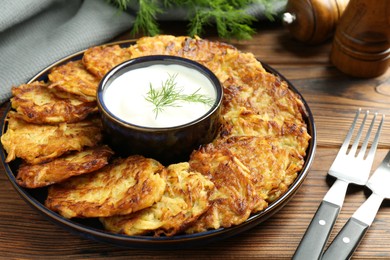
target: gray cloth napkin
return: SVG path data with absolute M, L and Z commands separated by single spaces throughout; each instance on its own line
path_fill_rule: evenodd
M 11 0 L 1 0 L 0 23 L 0 104 L 10 98 L 10 90 L 12 86 L 19 85 L 27 81 L 40 71 L 52 63 L 68 55 L 92 46 L 108 41 L 120 33 L 131 28 L 134 19 L 131 15 L 124 12 L 119 12 L 115 7 L 111 6 L 104 0 Z
M 133 24 L 137 6 L 137 0 L 129 8 L 128 12 L 119 12 L 118 9 L 108 4 L 107 0 L 4 0 L 0 0 L 1 7 L 0 14 L 0 105 L 11 97 L 10 91 L 12 86 L 16 86 L 26 82 L 41 70 L 62 58 L 91 46 L 101 44 L 108 41 L 122 32 L 130 29 Z M 167 10 L 157 19 L 161 20 L 187 20 L 187 11 L 181 8 Z M 259 1 L 247 9 L 248 13 L 260 19 L 264 17 L 264 5 Z M 272 7 L 274 12 L 278 12 L 284 8 L 287 0 L 274 0 Z

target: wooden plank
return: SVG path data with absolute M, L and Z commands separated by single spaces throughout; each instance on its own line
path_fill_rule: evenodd
M 347 132 L 357 107 L 387 115 L 374 165 L 374 169 L 390 148 L 390 97 L 387 93 L 390 71 L 380 77 L 372 79 L 358 79 L 345 76 L 329 63 L 330 42 L 317 46 L 307 46 L 293 40 L 281 25 L 259 25 L 259 32 L 252 40 L 230 42 L 241 50 L 251 52 L 287 77 L 302 94 L 312 110 L 317 129 L 318 143 L 316 156 L 308 177 L 292 200 L 281 210 L 265 222 L 244 233 L 228 239 L 200 247 L 167 251 L 160 251 L 122 248 L 93 241 L 74 235 L 52 223 L 26 204 L 15 191 L 7 179 L 3 168 L 0 169 L 0 258 L 42 259 L 47 258 L 80 258 L 103 259 L 110 257 L 129 259 L 151 258 L 156 259 L 233 259 L 290 259 L 295 250 L 322 198 L 334 180 L 326 175 Z M 390 202 L 385 200 L 376 219 L 352 259 L 390 259 L 390 250 L 388 243 L 390 239 Z M 369 190 L 353 185 L 348 190 L 346 201 L 331 235 L 331 239 L 369 194 Z M 185 28 L 168 23 L 166 29 L 174 35 L 185 35 Z M 211 31 L 205 36 L 212 40 L 221 40 L 216 37 L 215 32 Z M 130 39 L 130 34 L 126 33 L 116 39 Z M 1 106 L 1 116 L 5 107 Z

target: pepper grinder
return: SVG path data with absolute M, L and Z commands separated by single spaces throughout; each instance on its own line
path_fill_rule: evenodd
M 321 43 L 333 36 L 336 26 L 346 7 L 349 1 L 350 0 L 288 0 L 285 11 L 283 15 L 283 20 L 285 27 L 289 30 L 293 37 L 299 41 L 313 45 Z
M 347 74 L 352 76 L 366 78 L 376 77 L 385 73 L 390 65 L 390 0 L 350 0 L 336 28 L 336 32 L 334 36 L 330 58 L 332 62 L 338 69 Z

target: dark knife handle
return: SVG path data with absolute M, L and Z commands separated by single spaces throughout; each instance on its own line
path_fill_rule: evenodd
M 350 258 L 369 228 L 369 225 L 355 218 L 351 217 L 344 226 L 335 238 L 331 244 L 325 252 L 322 259 L 336 260 L 339 259 L 348 259 Z
M 340 211 L 341 207 L 335 204 L 326 201 L 322 201 L 313 218 L 300 243 L 292 259 L 304 259 L 311 260 L 320 259 L 321 256 L 337 217 Z

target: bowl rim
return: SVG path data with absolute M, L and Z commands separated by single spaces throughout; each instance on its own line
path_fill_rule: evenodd
M 317 142 L 317 137 L 316 126 L 313 115 L 308 104 L 296 87 L 279 72 L 267 64 L 258 59 L 262 64 L 266 71 L 275 75 L 287 83 L 290 89 L 299 96 L 303 103 L 305 110 L 303 114 L 305 122 L 311 137 L 306 153 L 305 160 L 303 167 L 294 181 L 283 195 L 271 203 L 263 210 L 250 216 L 247 220 L 238 225 L 227 228 L 223 228 L 192 234 L 178 235 L 170 237 L 132 236 L 111 233 L 102 229 L 70 219 L 67 219 L 45 207 L 39 200 L 35 194 L 30 190 L 17 185 L 13 169 L 13 162 L 9 163 L 5 163 L 6 153 L 0 141 L 0 156 L 8 179 L 13 187 L 26 203 L 49 221 L 61 227 L 66 231 L 87 239 L 127 248 L 134 248 L 152 250 L 172 250 L 206 245 L 218 241 L 240 234 L 262 223 L 281 209 L 296 193 L 308 175 L 315 157 Z M 79 60 L 86 49 L 67 56 L 49 65 L 40 71 L 26 83 L 30 83 L 36 80 L 47 80 L 47 74 L 52 67 L 60 65 L 73 60 Z M 7 126 L 5 121 L 7 113 L 12 107 L 9 101 L 0 122 L 1 130 L 3 134 Z M 108 46 L 118 44 L 118 45 L 127 46 L 135 43 L 137 39 L 112 42 L 103 45 Z
M 201 122 L 217 112 L 221 106 L 224 94 L 222 84 L 215 74 L 207 67 L 195 61 L 182 57 L 167 55 L 147 55 L 134 58 L 123 62 L 115 66 L 108 72 L 105 75 L 101 80 L 98 86 L 96 99 L 99 111 L 116 123 L 123 127 L 145 132 L 162 132 L 188 128 Z M 111 81 L 129 71 L 132 70 L 131 67 L 135 66 L 136 69 L 148 67 L 156 64 L 159 65 L 174 65 L 172 64 L 183 66 L 197 71 L 210 81 L 211 84 L 215 90 L 216 95 L 213 104 L 208 111 L 201 116 L 191 121 L 179 125 L 159 127 L 146 126 L 138 125 L 122 119 L 111 112 L 107 107 L 104 101 L 104 94 L 105 90 Z

